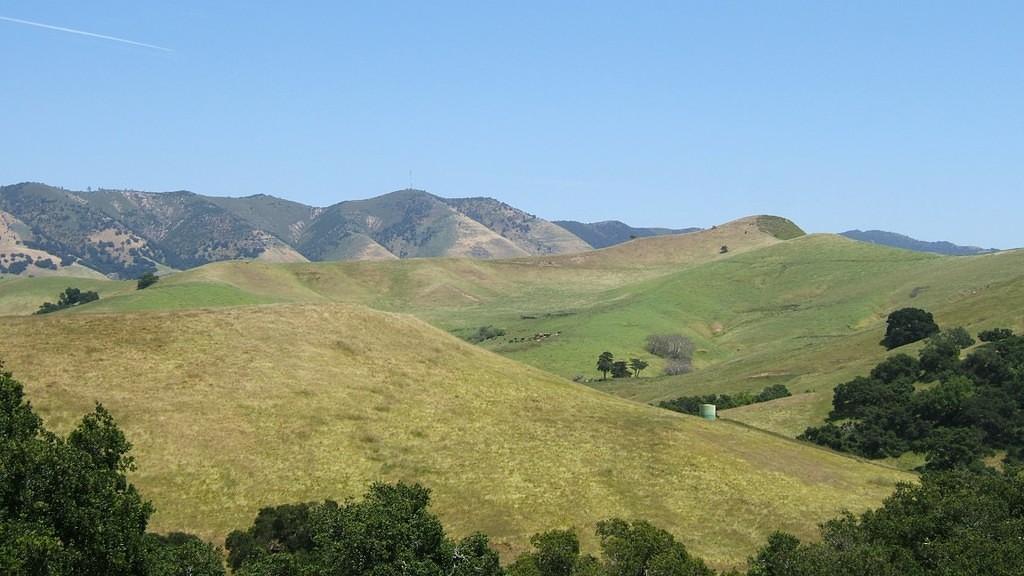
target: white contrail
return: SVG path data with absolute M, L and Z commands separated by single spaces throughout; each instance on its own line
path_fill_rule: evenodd
M 0 20 L 48 29 L 114 41 L 173 53 L 172 49 L 155 45 L 130 40 L 101 34 L 41 23 L 2 16 L 0 16 Z

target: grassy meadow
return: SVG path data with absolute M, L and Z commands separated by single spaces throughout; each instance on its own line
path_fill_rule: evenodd
M 646 518 L 678 534 L 694 551 L 720 566 L 740 564 L 772 530 L 783 529 L 811 538 L 816 524 L 844 509 L 858 510 L 877 505 L 906 474 L 728 422 L 711 423 L 612 397 L 468 344 L 411 317 L 340 304 L 278 304 L 201 310 L 75 314 L 6 318 L 0 356 L 23 382 L 34 405 L 54 429 L 65 432 L 98 400 L 110 409 L 135 445 L 138 468 L 132 480 L 157 507 L 153 529 L 192 531 L 219 542 L 232 528 L 247 525 L 261 505 L 358 496 L 376 479 L 419 481 L 434 489 L 436 510 L 458 535 L 481 529 L 494 537 L 506 557 L 525 548 L 530 534 L 547 528 L 576 526 L 592 550 L 594 522 L 606 517 Z

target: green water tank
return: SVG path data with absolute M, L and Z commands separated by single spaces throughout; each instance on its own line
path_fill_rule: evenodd
M 716 419 L 716 405 L 712 404 L 701 404 L 699 411 L 700 417 L 712 421 Z

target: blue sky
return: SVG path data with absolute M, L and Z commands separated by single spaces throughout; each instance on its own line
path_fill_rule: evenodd
M 487 2 L 377 2 L 15 1 L 0 3 L 0 15 L 166 47 L 168 51 L 0 20 L 0 182 L 42 181 L 71 188 L 187 189 L 211 195 L 271 194 L 318 205 L 382 194 L 412 184 L 443 196 L 491 195 L 549 219 L 620 219 L 636 225 L 707 226 L 752 213 L 780 213 L 814 232 L 879 227 L 920 237 L 1005 248 L 1024 244 L 1024 2 Z

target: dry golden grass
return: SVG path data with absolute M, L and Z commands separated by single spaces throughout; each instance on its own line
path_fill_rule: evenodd
M 249 522 L 259 507 L 277 503 L 357 496 L 375 479 L 421 481 L 435 490 L 435 509 L 457 535 L 480 529 L 492 535 L 506 556 L 525 548 L 530 533 L 556 527 L 577 526 L 591 548 L 594 522 L 606 517 L 646 518 L 674 532 L 695 551 L 720 566 L 740 564 L 772 530 L 781 529 L 812 538 L 816 524 L 845 508 L 858 510 L 877 505 L 897 481 L 911 476 L 726 422 L 710 423 L 608 396 L 469 345 L 412 318 L 345 304 L 251 306 L 217 310 L 105 314 L 57 314 L 43 317 L 5 318 L 0 352 L 50 426 L 65 432 L 97 400 L 109 407 L 134 443 L 139 469 L 132 479 L 158 509 L 152 528 L 194 531 L 214 540 Z

